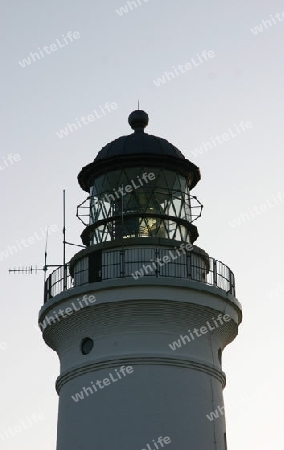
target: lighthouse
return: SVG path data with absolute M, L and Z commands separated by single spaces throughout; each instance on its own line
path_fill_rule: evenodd
M 166 140 L 144 132 L 149 120 L 146 112 L 138 109 L 130 114 L 128 121 L 133 132 L 109 143 L 100 150 L 93 162 L 82 168 L 78 176 L 79 185 L 86 193 L 86 200 L 77 207 L 77 216 L 84 225 L 81 237 L 84 248 L 73 256 L 69 263 L 57 268 L 46 280 L 44 302 L 39 314 L 39 323 L 45 343 L 59 355 L 60 371 L 56 384 L 59 401 L 57 436 L 57 450 L 187 450 L 227 450 L 225 415 L 223 392 L 226 382 L 226 376 L 222 369 L 222 354 L 225 347 L 236 337 L 242 317 L 241 306 L 236 297 L 234 274 L 228 266 L 207 254 L 205 250 L 195 244 L 198 238 L 197 219 L 201 216 L 202 205 L 192 191 L 200 180 L 200 169 L 186 158 L 180 150 Z

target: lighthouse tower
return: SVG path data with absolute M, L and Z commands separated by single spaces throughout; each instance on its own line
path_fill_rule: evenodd
M 58 353 L 60 361 L 60 373 L 55 384 L 59 399 L 57 450 L 158 450 L 162 448 L 176 450 L 227 450 L 223 392 L 226 380 L 221 361 L 223 349 L 236 337 L 241 319 L 241 306 L 235 296 L 234 274 L 225 264 L 211 257 L 195 243 L 199 235 L 194 222 L 200 215 L 202 207 L 191 191 L 201 178 L 198 167 L 184 157 L 177 148 L 164 139 L 145 133 L 149 116 L 142 110 L 131 112 L 128 121 L 134 133 L 119 138 L 103 147 L 94 160 L 80 171 L 78 178 L 81 188 L 87 192 L 87 200 L 78 206 L 77 215 L 85 225 L 81 236 L 85 248 L 74 255 L 69 263 L 55 270 L 45 282 L 45 301 L 39 315 L 39 322 L 46 344 Z

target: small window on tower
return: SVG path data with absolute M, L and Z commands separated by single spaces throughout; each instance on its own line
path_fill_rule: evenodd
M 86 355 L 90 353 L 93 348 L 94 344 L 93 340 L 90 338 L 84 338 L 81 343 L 81 351 L 83 355 Z

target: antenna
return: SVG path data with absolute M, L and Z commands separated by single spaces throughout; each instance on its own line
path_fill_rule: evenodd
M 64 279 L 64 290 L 66 290 L 67 286 L 67 275 L 66 256 L 66 229 L 65 224 L 66 220 L 65 215 L 66 217 L 65 198 L 65 188 L 63 191 L 63 261 Z
M 44 284 L 46 280 L 46 273 L 49 267 L 60 267 L 57 265 L 48 265 L 47 262 L 47 255 L 48 235 L 48 231 L 49 227 L 47 224 L 46 231 L 45 249 L 44 258 L 44 264 L 43 268 L 38 268 L 36 265 L 35 267 L 31 266 L 27 266 L 20 268 L 9 269 L 9 275 L 10 273 L 17 274 L 15 273 L 22 274 L 26 274 L 24 275 L 31 274 L 37 274 L 38 271 L 44 271 Z
M 28 274 L 33 274 L 34 272 L 36 275 L 38 270 L 43 270 L 45 269 L 41 269 L 37 268 L 37 265 L 34 269 L 32 266 L 25 266 L 27 267 L 17 268 L 19 269 L 13 268 L 15 269 L 9 269 L 9 273 L 13 273 Z
M 49 228 L 47 225 L 46 232 L 46 237 L 45 248 L 44 265 L 43 269 L 44 271 L 44 285 L 46 281 L 47 262 L 47 253 L 48 237 L 48 228 Z
M 65 199 L 65 188 L 63 191 L 63 266 L 65 266 L 66 252 L 66 245 L 65 247 L 66 241 L 66 229 L 65 224 L 66 220 L 65 215 L 66 217 Z
M 139 109 L 139 99 L 138 101 L 138 111 Z
M 121 211 L 122 217 L 122 225 L 124 221 L 124 198 L 123 197 L 125 196 L 122 196 L 122 207 Z M 124 187 L 122 184 L 122 189 L 123 191 L 123 187 Z
M 121 230 L 122 248 L 121 252 L 122 264 L 122 268 L 121 275 L 124 276 L 125 259 L 125 255 L 124 236 L 124 226 L 125 228 L 124 219 L 124 197 L 122 194 L 121 211 L 121 219 L 122 223 L 121 224 Z M 138 110 L 139 108 L 139 101 L 138 103 Z M 122 184 L 122 191 L 124 187 Z
M 63 231 L 62 229 L 63 237 L 63 264 L 47 264 L 47 257 L 48 235 L 49 235 L 48 230 L 49 227 L 47 225 L 46 232 L 45 250 L 44 259 L 44 264 L 43 268 L 39 268 L 31 266 L 28 266 L 16 269 L 9 269 L 9 273 L 18 274 L 33 274 L 33 273 L 37 274 L 37 271 L 44 271 L 44 285 L 46 284 L 46 280 L 47 270 L 52 267 L 60 269 L 60 277 L 62 277 L 61 267 L 63 270 L 63 284 L 64 290 L 67 290 L 68 272 L 68 264 L 66 264 L 66 244 L 79 247 L 86 248 L 86 246 L 72 243 L 66 241 L 66 209 L 65 192 L 65 188 L 63 191 Z

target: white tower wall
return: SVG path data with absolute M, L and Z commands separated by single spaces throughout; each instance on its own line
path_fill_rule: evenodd
M 59 310 L 74 309 L 80 298 L 83 307 L 59 320 L 50 323 L 43 332 L 45 342 L 59 354 L 61 367 L 57 385 L 59 396 L 58 437 L 57 450 L 101 450 L 106 449 L 143 450 L 156 450 L 153 440 L 162 448 L 157 442 L 159 436 L 170 438 L 171 442 L 163 446 L 179 450 L 225 450 L 225 417 L 223 413 L 223 398 L 222 391 L 225 385 L 225 378 L 220 361 L 220 351 L 235 338 L 241 318 L 240 305 L 235 298 L 221 289 L 198 282 L 173 278 L 158 278 L 144 277 L 138 280 L 128 279 L 108 280 L 71 289 L 57 296 L 43 307 L 40 314 L 41 324 L 48 317 L 59 317 Z M 94 340 L 94 347 L 88 355 L 82 355 L 81 342 L 86 338 Z M 119 379 L 115 369 L 119 370 L 121 366 L 132 367 L 132 371 Z M 189 334 L 205 326 L 209 329 L 208 324 L 215 329 L 199 336 Z M 82 303 L 82 299 L 85 294 L 97 297 L 87 306 Z M 207 415 L 219 408 L 219 418 L 210 421 Z M 168 346 L 182 337 L 180 348 L 173 350 Z M 83 392 L 84 397 L 76 402 L 71 397 Z M 227 319 L 221 325 L 217 318 L 219 314 Z M 101 379 L 102 389 L 94 383 Z M 105 378 L 110 380 L 109 384 L 102 385 Z M 112 382 L 109 373 L 117 380 Z M 191 339 L 189 343 L 185 335 Z

